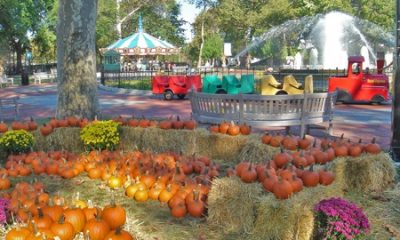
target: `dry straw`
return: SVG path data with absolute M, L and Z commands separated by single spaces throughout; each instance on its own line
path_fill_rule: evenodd
M 261 163 L 265 161 L 265 160 L 269 160 L 273 158 L 274 155 L 280 151 L 280 149 L 269 145 L 263 144 L 261 141 L 261 136 L 259 135 L 251 135 L 247 143 L 242 149 L 238 158 L 239 161 L 248 161 L 256 163 Z
M 314 228 L 314 215 L 313 211 L 314 205 L 323 199 L 331 197 L 339 197 L 343 195 L 343 193 L 339 185 L 334 182 L 332 185 L 326 186 L 319 185 L 319 186 L 312 188 L 306 188 L 302 191 L 294 195 L 290 198 L 286 200 L 278 200 L 271 194 L 264 194 L 259 200 L 259 204 L 257 205 L 256 218 L 253 231 L 251 235 L 251 239 L 274 240 L 286 240 L 290 239 L 307 240 L 311 239 Z
M 396 171 L 393 160 L 391 158 L 387 153 L 382 152 L 375 155 L 367 154 L 363 154 L 359 157 L 355 158 L 353 157 L 339 158 L 334 160 L 333 165 L 333 170 L 336 176 L 336 181 L 340 182 L 343 186 L 343 187 L 349 191 L 364 192 L 382 192 L 395 182 Z
M 255 215 L 255 211 L 257 207 L 257 199 L 261 196 L 262 188 L 259 183 L 249 184 L 243 183 L 238 177 L 225 177 L 224 178 L 216 179 L 212 182 L 212 186 L 208 198 L 208 216 L 207 220 L 209 224 L 219 226 L 226 233 L 247 233 L 251 231 L 254 225 Z

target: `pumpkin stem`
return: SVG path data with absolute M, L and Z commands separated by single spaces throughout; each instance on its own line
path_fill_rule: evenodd
M 309 169 L 309 171 L 313 172 L 314 168 L 313 170 L 314 167 L 314 164 L 312 164 Z
M 344 137 L 344 133 L 342 133 L 340 139 L 343 139 Z
M 376 139 L 374 136 L 371 142 L 373 145 L 375 143 Z
M 65 220 L 65 218 L 64 214 L 62 214 L 59 219 L 58 222 L 60 224 L 64 224 Z
M 121 235 L 122 231 L 121 227 L 118 227 L 115 231 L 115 235 Z
M 362 139 L 360 138 L 358 143 L 361 144 L 362 143 Z

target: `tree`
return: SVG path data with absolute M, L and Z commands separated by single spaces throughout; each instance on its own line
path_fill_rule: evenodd
M 25 52 L 30 46 L 30 38 L 35 36 L 45 20 L 47 15 L 52 8 L 55 0 L 0 0 L 0 38 L 6 39 L 14 52 L 15 50 L 17 57 L 17 72 L 20 73 L 22 69 L 22 57 Z
M 59 0 L 59 5 L 57 31 L 58 89 L 58 98 L 56 114 L 58 118 L 62 118 L 73 115 L 92 119 L 97 115 L 98 107 L 96 73 L 96 50 L 95 48 L 97 4 L 97 0 Z
M 205 39 L 202 58 L 207 59 L 212 59 L 214 64 L 214 60 L 221 57 L 223 53 L 223 40 L 219 35 L 214 33 L 207 36 Z
M 202 12 L 203 14 L 207 11 L 209 7 L 213 7 L 215 5 L 216 1 L 212 0 L 188 0 L 189 3 L 194 4 L 198 8 L 202 8 Z M 204 44 L 205 33 L 203 32 L 205 31 L 204 26 L 205 21 L 204 16 L 201 20 L 201 39 L 199 53 L 198 62 L 198 66 L 199 68 L 202 64 L 202 55 Z

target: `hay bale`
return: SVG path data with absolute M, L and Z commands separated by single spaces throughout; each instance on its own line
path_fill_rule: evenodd
M 324 199 L 331 197 L 338 197 L 344 195 L 339 184 L 334 182 L 332 185 L 326 186 L 319 185 L 319 186 L 312 188 L 306 188 L 302 191 L 294 195 L 290 198 L 286 200 L 278 200 L 271 194 L 263 195 L 259 200 L 259 204 L 257 205 L 256 218 L 253 231 L 251 235 L 251 239 L 260 239 L 264 240 L 268 239 L 275 240 L 285 240 L 290 239 L 307 240 L 311 239 L 314 228 L 314 213 L 313 209 L 315 204 Z
M 146 129 L 147 128 L 135 127 L 136 128 L 123 126 L 122 128 L 121 126 L 120 137 L 120 142 L 119 147 L 120 149 L 129 150 L 142 149 L 143 147 L 143 137 L 144 133 Z
M 57 128 L 49 135 L 45 137 L 41 134 L 39 130 L 34 131 L 32 132 L 34 136 L 35 140 L 33 148 L 36 151 L 43 150 L 41 151 L 62 150 L 66 150 L 72 152 L 80 152 L 84 151 L 84 147 L 83 143 L 80 139 L 80 128 L 74 128 L 69 127 L 65 128 Z
M 249 184 L 243 183 L 238 177 L 225 177 L 223 178 L 213 180 L 211 189 L 208 196 L 208 216 L 207 221 L 212 225 L 218 226 L 226 233 L 240 233 L 244 232 L 247 233 L 251 231 L 253 227 L 255 218 L 255 211 L 258 198 L 261 196 L 262 188 L 258 183 Z
M 352 191 L 373 192 L 382 192 L 395 182 L 396 172 L 395 166 L 393 161 L 388 153 L 381 152 L 381 153 L 375 155 L 367 154 L 362 154 L 360 157 L 354 158 L 349 157 L 346 161 L 345 174 L 346 182 L 348 190 Z
M 346 163 L 348 158 L 346 157 L 340 157 L 336 159 L 328 165 L 330 170 L 335 174 L 335 183 L 337 183 L 343 190 L 347 190 L 346 169 Z
M 195 152 L 200 155 L 204 155 L 209 157 L 215 160 L 223 160 L 223 162 L 228 162 L 230 163 L 235 162 L 239 162 L 238 157 L 240 153 L 243 148 L 247 143 L 248 137 L 244 136 L 231 136 L 223 134 L 213 134 L 204 129 L 199 129 L 201 130 L 196 130 L 195 148 Z
M 260 139 L 261 139 L 261 135 L 251 135 L 248 140 L 247 143 L 242 149 L 236 162 L 235 163 L 242 161 L 250 161 L 255 163 L 259 163 L 263 162 L 267 159 L 272 159 L 275 154 L 280 151 L 279 148 L 273 147 L 269 145 L 263 144 Z
M 182 152 L 186 155 L 190 155 L 194 153 L 195 143 L 196 131 L 186 130 L 175 130 L 171 129 L 169 130 L 165 130 L 157 128 L 146 128 L 142 136 L 142 146 L 140 150 L 150 150 L 154 152 L 165 152 L 170 151 L 178 153 Z

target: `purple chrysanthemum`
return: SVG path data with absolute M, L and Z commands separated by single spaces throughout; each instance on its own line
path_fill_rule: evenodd
M 7 223 L 7 213 L 10 201 L 8 199 L 0 198 L 0 224 L 4 224 Z
M 340 198 L 330 198 L 332 199 L 327 199 L 320 202 L 315 206 L 315 210 L 320 221 L 324 221 L 319 225 L 323 227 L 327 238 L 332 239 L 354 239 L 364 234 L 368 233 L 370 227 L 369 224 L 368 219 L 361 209 L 356 206 L 356 204 L 350 202 L 344 199 Z

